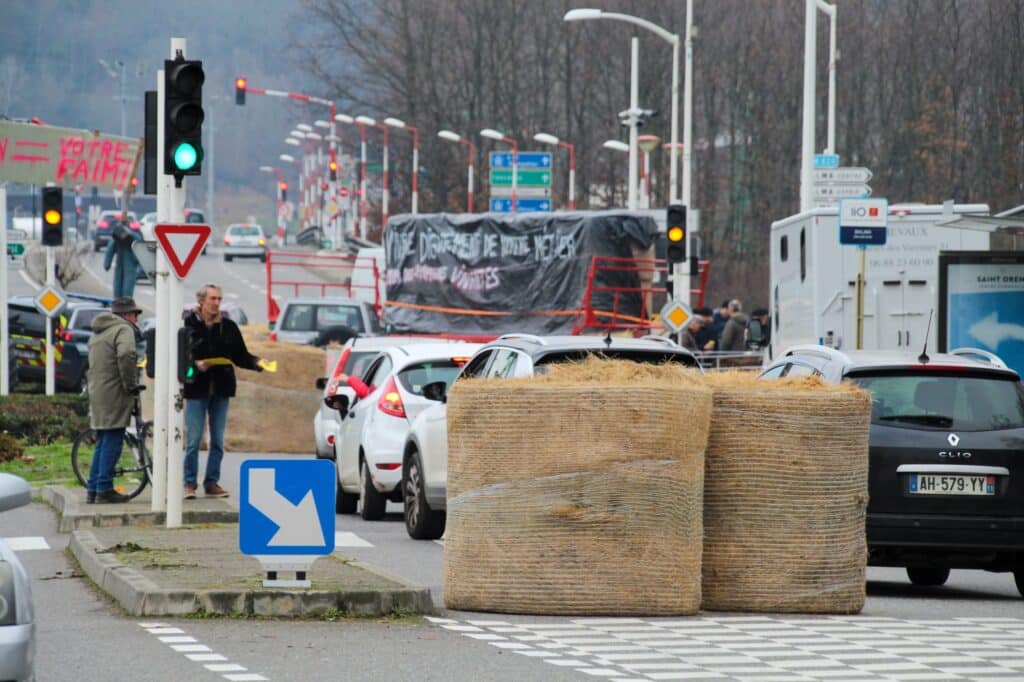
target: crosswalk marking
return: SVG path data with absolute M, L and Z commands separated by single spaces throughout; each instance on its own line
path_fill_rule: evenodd
M 4 539 L 7 545 L 14 551 L 48 550 L 50 547 L 45 538 L 40 536 L 29 536 L 27 537 L 9 537 Z

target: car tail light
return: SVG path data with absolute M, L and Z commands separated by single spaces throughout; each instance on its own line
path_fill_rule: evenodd
M 100 228 L 105 228 L 109 227 L 109 222 L 104 220 L 100 220 L 99 222 L 98 220 L 97 226 Z
M 461 367 L 467 363 L 468 363 L 471 358 L 469 357 L 454 357 L 450 359 L 459 367 Z
M 393 463 L 379 463 L 375 464 L 377 469 L 386 470 L 393 470 L 397 469 L 401 467 L 401 462 L 395 462 Z
M 277 333 L 275 332 L 270 332 L 269 336 L 269 340 L 275 343 L 278 339 Z
M 386 414 L 397 417 L 405 418 L 406 414 L 400 393 L 399 392 L 393 376 L 388 379 L 383 389 L 381 396 L 378 402 L 378 408 Z
M 229 237 L 225 236 L 224 240 L 224 244 L 226 245 L 230 245 L 231 241 Z
M 330 446 L 335 444 L 335 435 L 331 434 L 327 436 L 327 442 Z
M 132 221 L 129 225 L 131 229 L 135 230 L 139 230 L 141 226 L 139 222 Z
M 72 335 L 70 331 L 66 331 L 63 335 L 63 340 L 69 343 L 72 339 Z

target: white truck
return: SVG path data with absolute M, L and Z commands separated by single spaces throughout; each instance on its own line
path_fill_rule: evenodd
M 930 314 L 934 309 L 929 346 L 935 348 L 938 319 L 938 251 L 989 251 L 992 226 L 970 218 L 990 215 L 986 204 L 954 204 L 950 201 L 942 205 L 896 204 L 889 205 L 887 242 L 882 246 L 866 246 L 863 348 L 901 350 L 923 348 Z M 838 208 L 816 208 L 772 223 L 770 241 L 771 342 L 768 349 L 768 359 L 796 344 L 824 344 L 839 348 L 856 348 L 856 282 L 859 269 L 858 246 L 840 245 Z

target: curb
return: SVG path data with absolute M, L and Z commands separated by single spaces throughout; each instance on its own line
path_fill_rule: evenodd
M 353 616 L 380 617 L 398 614 L 433 614 L 434 609 L 430 590 L 393 576 L 375 567 L 359 562 L 351 562 L 360 568 L 397 582 L 403 587 L 396 589 L 370 590 L 309 590 L 305 591 L 228 589 L 214 590 L 163 589 L 133 568 L 123 564 L 112 554 L 106 552 L 93 533 L 87 530 L 77 530 L 72 533 L 70 549 L 88 577 L 132 616 L 179 616 L 196 614 L 229 616 L 298 617 L 314 617 L 338 612 Z
M 99 508 L 114 513 L 100 513 L 92 510 L 96 506 L 90 505 L 90 511 L 83 511 L 77 497 L 66 488 L 58 486 L 45 486 L 39 492 L 43 500 L 55 508 L 58 514 L 58 532 L 66 533 L 85 528 L 145 525 L 164 525 L 166 518 L 166 512 L 140 511 L 117 511 L 117 505 L 100 505 Z M 183 524 L 190 525 L 213 523 L 238 523 L 238 512 L 233 510 L 211 510 L 189 509 L 183 511 L 182 520 Z

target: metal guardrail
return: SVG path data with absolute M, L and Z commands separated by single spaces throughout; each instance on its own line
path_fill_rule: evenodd
M 694 354 L 703 369 L 708 370 L 728 370 L 761 371 L 763 364 L 764 350 L 752 350 L 750 351 L 695 351 Z

